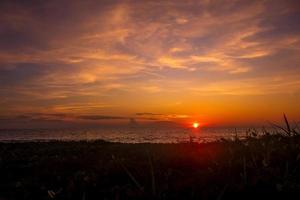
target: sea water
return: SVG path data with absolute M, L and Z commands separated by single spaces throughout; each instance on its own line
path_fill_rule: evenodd
M 247 129 L 243 128 L 197 128 L 199 129 L 175 127 L 177 128 L 164 128 L 142 127 L 123 127 L 113 128 L 88 128 L 66 129 L 9 129 L 5 130 L 5 129 L 0 130 L 0 141 L 4 142 L 5 141 L 49 141 L 53 140 L 70 141 L 78 141 L 103 140 L 112 142 L 131 143 L 171 143 L 188 142 L 192 140 L 194 142 L 208 142 L 218 140 L 222 138 L 228 139 L 237 137 L 243 139 L 246 135 Z

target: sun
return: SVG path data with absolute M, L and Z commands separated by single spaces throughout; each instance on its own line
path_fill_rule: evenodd
M 193 122 L 193 128 L 195 128 L 195 129 L 199 127 L 199 123 L 197 122 Z

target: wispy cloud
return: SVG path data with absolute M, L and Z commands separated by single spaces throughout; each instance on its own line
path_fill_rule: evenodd
M 138 99 L 146 110 L 156 111 L 173 102 L 179 102 L 183 96 L 193 99 L 195 94 L 210 96 L 225 95 L 243 95 L 254 94 L 265 95 L 287 93 L 299 94 L 300 62 L 300 30 L 298 25 L 300 21 L 298 1 L 201 1 L 195 0 L 184 2 L 179 0 L 173 1 L 75 1 L 51 1 L 37 2 L 29 1 L 25 4 L 17 1 L 4 1 L 0 3 L 0 21 L 1 25 L 0 40 L 0 95 L 3 112 L 54 112 L 90 114 L 111 112 L 117 116 L 121 113 L 128 114 L 142 109 L 132 110 L 134 106 L 139 107 Z

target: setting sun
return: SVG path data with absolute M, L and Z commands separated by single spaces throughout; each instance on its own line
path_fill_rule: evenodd
M 25 0 L 0 0 L 0 195 L 0 200 L 74 199 L 216 199 L 261 199 L 265 197 L 272 199 L 293 199 L 294 195 L 300 192 L 300 0 L 82 0 Z
M 198 128 L 199 127 L 199 123 L 198 122 L 194 122 L 193 124 L 193 128 Z

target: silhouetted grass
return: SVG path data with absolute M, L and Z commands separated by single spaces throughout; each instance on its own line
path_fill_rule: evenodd
M 277 126 L 273 133 L 265 130 L 263 134 L 258 134 L 257 130 L 249 130 L 246 139 L 242 140 L 235 138 L 231 140 L 225 139 L 214 142 L 200 144 L 196 143 L 164 144 L 131 144 L 111 143 L 103 141 L 62 142 L 56 141 L 50 142 L 4 143 L 0 144 L 0 199 L 26 199 L 30 200 L 57 199 L 78 199 L 82 200 L 101 199 L 230 199 L 235 198 L 244 199 L 261 198 L 274 199 L 287 199 L 300 192 L 300 137 L 299 130 L 291 126 L 286 117 L 284 117 L 285 127 Z

